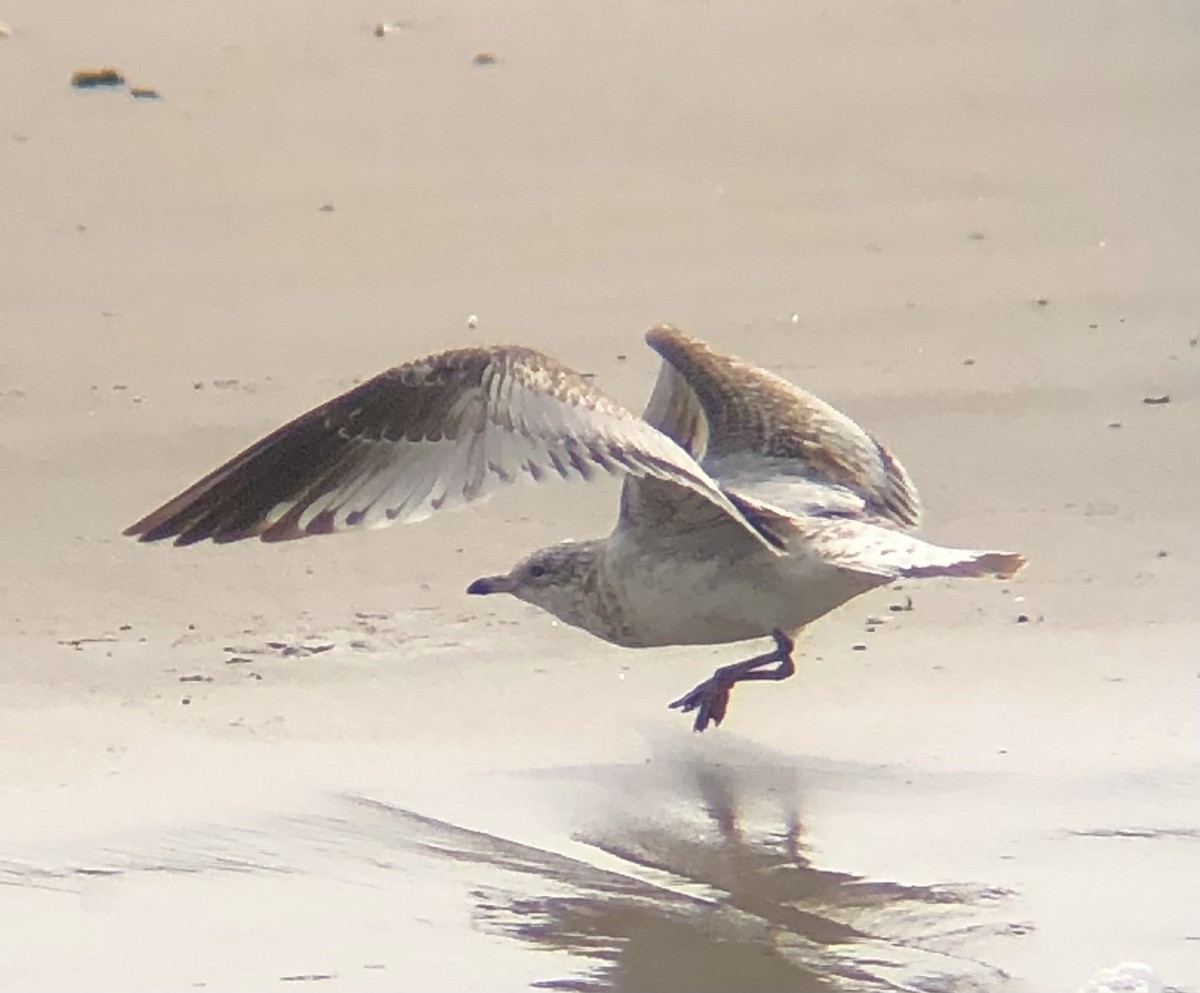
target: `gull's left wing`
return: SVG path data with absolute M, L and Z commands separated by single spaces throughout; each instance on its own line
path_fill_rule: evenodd
M 602 474 L 654 479 L 697 500 L 765 546 L 774 546 L 775 537 L 759 530 L 684 449 L 662 433 L 611 400 L 584 377 L 536 350 L 515 346 L 461 348 L 400 365 L 311 410 L 263 438 L 124 531 L 147 542 L 170 538 L 180 545 L 206 540 L 227 542 L 256 537 L 272 541 L 421 519 L 442 508 L 473 501 L 515 481 L 587 480 Z

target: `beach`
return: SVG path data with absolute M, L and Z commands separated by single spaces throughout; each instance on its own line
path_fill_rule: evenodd
M 1075 990 L 1121 963 L 1146 963 L 1152 990 L 1200 989 L 1200 349 L 1200 15 L 1192 5 L 1091 2 L 682 3 L 236 3 L 4 2 L 0 18 L 0 444 L 4 499 L 0 595 L 0 989 L 614 990 Z M 810 627 L 799 641 L 794 679 L 737 688 L 723 726 L 699 736 L 667 702 L 758 644 L 620 650 L 509 598 L 467 598 L 465 587 L 552 542 L 610 531 L 620 485 L 525 487 L 415 525 L 277 544 L 138 545 L 122 529 L 276 426 L 393 364 L 460 344 L 523 343 L 554 355 L 639 412 L 658 368 L 641 335 L 665 321 L 800 384 L 853 417 L 901 458 L 922 492 L 930 541 L 1022 552 L 1030 565 L 1010 581 L 914 580 L 863 595 Z M 79 88 L 72 73 L 112 66 L 124 83 Z

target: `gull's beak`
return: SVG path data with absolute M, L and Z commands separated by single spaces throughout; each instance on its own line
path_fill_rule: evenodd
M 466 592 L 472 595 L 484 595 L 496 593 L 512 593 L 516 585 L 513 579 L 508 575 L 495 576 L 479 578 L 469 585 Z

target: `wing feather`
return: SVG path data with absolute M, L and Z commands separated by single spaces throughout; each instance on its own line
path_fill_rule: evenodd
M 646 334 L 647 343 L 664 358 L 660 374 L 644 416 L 688 451 L 725 489 L 761 500 L 795 514 L 856 514 L 883 519 L 901 527 L 915 527 L 920 521 L 920 505 L 915 486 L 899 461 L 856 423 L 830 405 L 773 374 L 716 351 L 676 329 L 660 325 Z
M 260 440 L 124 531 L 146 542 L 172 538 L 180 545 L 210 539 L 221 543 L 256 537 L 269 541 L 422 519 L 437 510 L 479 499 L 516 480 L 590 479 L 611 474 L 654 478 L 707 502 L 763 545 L 774 547 L 773 537 L 757 530 L 696 461 L 670 438 L 612 401 L 583 377 L 538 351 L 515 346 L 457 349 L 395 367 L 304 414 Z

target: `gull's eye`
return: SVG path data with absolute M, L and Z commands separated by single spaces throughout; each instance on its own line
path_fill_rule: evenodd
M 538 563 L 530 567 L 529 572 L 530 577 L 535 579 L 543 577 L 546 573 L 546 568 Z

